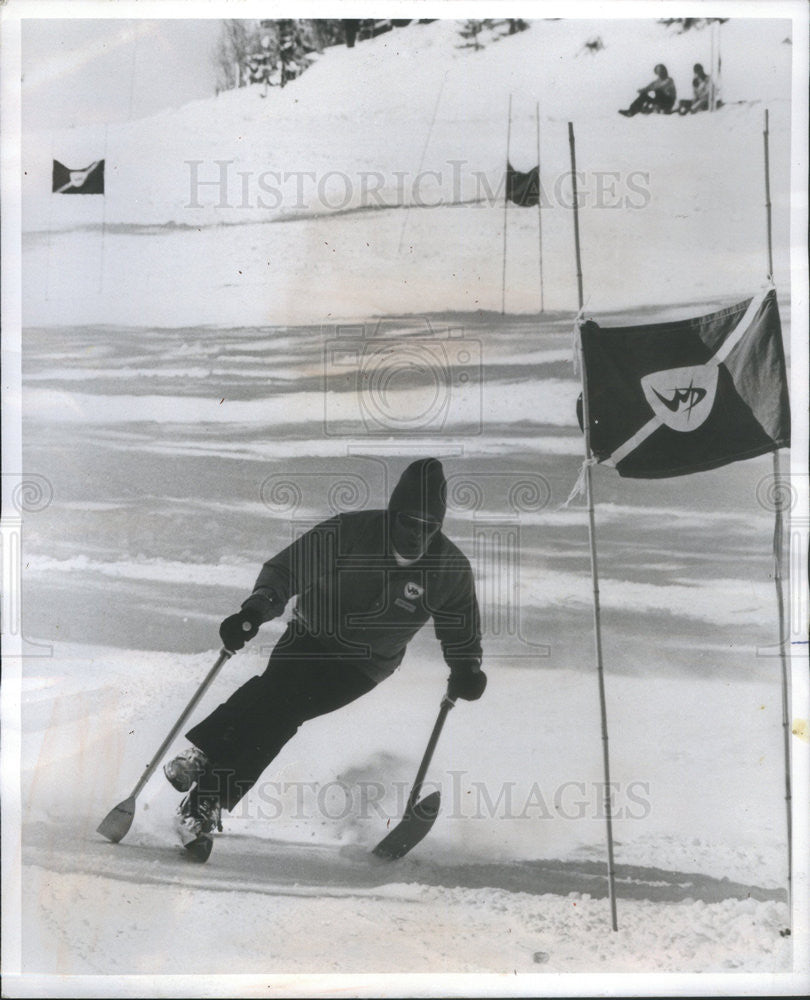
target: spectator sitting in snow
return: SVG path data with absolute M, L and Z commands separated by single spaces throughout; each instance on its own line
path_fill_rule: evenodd
M 652 112 L 663 113 L 670 113 L 675 105 L 676 97 L 676 89 L 673 80 L 669 77 L 666 66 L 659 64 L 654 67 L 655 79 L 638 91 L 638 96 L 627 109 L 621 109 L 619 113 L 627 117 L 631 117 L 640 112 L 647 114 Z
M 695 75 L 692 82 L 694 97 L 690 111 L 693 113 L 700 111 L 710 110 L 713 87 L 711 77 L 706 73 L 701 64 L 695 64 L 693 68 Z
M 716 100 L 716 88 L 711 78 L 705 71 L 701 64 L 695 64 L 693 68 L 695 75 L 692 82 L 694 96 L 692 100 L 680 100 L 678 111 L 683 115 L 696 112 L 713 110 L 712 105 L 714 97 L 714 106 L 719 107 L 721 102 Z

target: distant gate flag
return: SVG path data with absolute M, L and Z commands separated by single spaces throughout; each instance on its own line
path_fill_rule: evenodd
M 58 161 L 53 160 L 52 193 L 71 194 L 104 194 L 104 159 L 94 162 L 87 167 L 80 169 L 70 169 Z
M 538 205 L 540 198 L 539 166 L 533 168 L 526 173 L 516 171 L 507 160 L 506 197 L 512 202 L 522 207 L 530 207 Z
M 659 478 L 704 471 L 790 445 L 790 419 L 783 345 L 775 290 L 771 287 L 764 294 L 703 317 L 662 324 L 606 329 L 589 320 L 580 327 L 588 395 L 591 449 L 598 462 L 615 467 L 622 477 Z

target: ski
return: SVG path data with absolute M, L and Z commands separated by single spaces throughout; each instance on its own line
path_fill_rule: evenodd
M 375 856 L 385 860 L 396 860 L 403 857 L 419 843 L 429 832 L 438 815 L 440 804 L 440 793 L 435 791 L 415 804 L 412 809 L 406 811 L 402 819 L 372 851 Z
M 211 854 L 213 846 L 213 838 L 207 834 L 201 834 L 183 846 L 189 860 L 198 863 L 206 863 Z
M 436 790 L 420 801 L 418 798 L 437 743 L 448 713 L 456 703 L 446 693 L 442 700 L 438 716 L 419 769 L 401 821 L 372 851 L 375 856 L 388 860 L 395 860 L 401 858 L 417 845 L 427 835 L 436 819 L 440 806 L 440 792 Z

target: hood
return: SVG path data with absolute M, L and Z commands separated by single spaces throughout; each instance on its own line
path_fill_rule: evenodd
M 405 513 L 426 519 L 443 522 L 446 511 L 446 498 L 447 486 L 441 462 L 434 458 L 425 458 L 411 463 L 403 472 L 391 495 L 388 507 L 390 513 Z

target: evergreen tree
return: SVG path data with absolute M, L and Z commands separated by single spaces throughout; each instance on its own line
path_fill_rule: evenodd
M 678 26 L 678 33 L 680 34 L 692 29 L 701 29 L 714 22 L 723 23 L 727 22 L 729 18 L 667 18 L 665 19 L 659 19 L 659 23 L 666 25 L 668 27 L 674 25 Z

